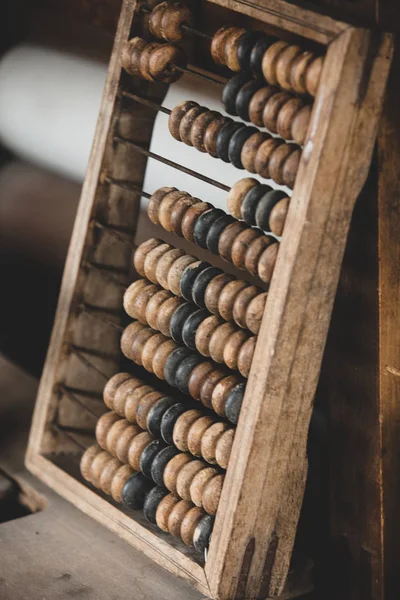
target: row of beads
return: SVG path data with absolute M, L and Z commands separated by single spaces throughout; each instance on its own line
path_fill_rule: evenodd
M 105 450 L 125 464 L 129 464 L 134 471 L 141 471 L 147 478 L 151 479 L 158 485 L 163 485 L 171 492 L 175 493 L 184 500 L 191 501 L 197 506 L 202 507 L 209 514 L 215 514 L 217 509 L 224 478 L 215 468 L 208 465 L 186 452 L 180 452 L 177 448 L 167 445 L 160 439 L 155 439 L 152 435 L 129 423 L 126 419 L 121 419 L 115 412 L 110 412 L 103 415 L 98 421 L 96 428 L 96 438 L 99 445 Z
M 151 34 L 155 37 L 170 42 L 177 42 L 183 39 L 184 33 L 181 26 L 190 26 L 192 23 L 192 15 L 188 6 L 178 2 L 171 2 L 165 1 L 155 6 L 150 15 L 148 23 Z
M 157 438 L 162 437 L 166 443 L 173 444 L 183 452 L 189 451 L 192 455 L 202 458 L 211 464 L 216 464 L 225 469 L 227 468 L 234 436 L 234 429 L 224 422 L 214 417 L 206 416 L 200 411 L 189 408 L 184 404 L 164 395 L 157 399 L 154 394 L 156 390 L 142 381 L 126 373 L 118 373 L 109 380 L 104 389 L 103 396 L 106 406 L 122 417 L 134 424 L 139 424 Z M 119 451 L 116 446 L 117 457 Z
M 223 369 L 210 361 L 205 361 L 201 356 L 187 348 L 179 346 L 176 342 L 136 321 L 128 326 L 124 331 L 121 340 L 121 350 L 126 357 L 161 379 L 165 379 L 170 385 L 200 401 L 208 408 L 212 408 L 219 415 L 228 418 L 233 424 L 237 423 L 243 399 L 245 388 L 245 382 L 241 376 Z
M 174 107 L 169 117 L 169 131 L 176 140 L 184 143 L 223 161 L 232 163 L 235 167 L 259 174 L 263 178 L 272 179 L 279 184 L 293 188 L 301 156 L 301 149 L 298 145 L 286 142 L 256 128 L 231 119 L 215 111 L 210 110 L 193 101 L 186 101 Z
M 306 51 L 300 46 L 277 40 L 276 38 L 257 32 L 250 32 L 236 27 L 224 26 L 215 33 L 211 45 L 211 53 L 214 60 L 217 64 L 225 65 L 233 71 L 250 71 L 257 77 L 262 76 L 270 85 L 278 85 L 285 90 L 301 94 L 316 95 L 323 65 L 323 57 L 318 57 L 312 52 Z
M 258 127 L 265 127 L 271 132 L 277 134 L 286 140 L 294 140 L 298 145 L 303 145 L 307 134 L 312 108 L 311 102 L 304 97 L 294 96 L 288 92 L 273 86 L 264 86 L 257 80 L 248 78 L 247 74 L 239 74 L 230 79 L 224 87 L 222 94 L 222 103 L 226 112 L 234 116 L 239 116 L 242 120 L 251 122 Z
M 267 297 L 267 293 L 259 288 L 244 281 L 238 280 L 233 276 L 176 248 L 156 238 L 152 238 L 139 245 L 134 254 L 134 266 L 137 273 L 165 289 L 170 291 L 176 296 L 180 296 L 202 308 L 206 308 L 210 313 L 221 316 L 226 321 L 233 321 L 242 328 L 247 328 L 256 335 L 259 331 Z M 170 299 L 169 304 L 169 310 L 173 311 L 178 305 L 178 299 Z M 164 324 L 158 320 L 156 328 L 165 333 Z
M 170 191 L 170 188 L 160 188 L 150 197 L 148 205 L 148 216 L 153 223 L 162 226 L 165 230 L 179 234 L 200 247 L 206 249 L 231 263 L 240 270 L 247 270 L 252 276 L 257 276 L 265 283 L 270 282 L 273 272 L 280 243 L 272 236 L 266 235 L 260 229 L 255 229 L 225 213 L 223 210 L 214 208 L 209 204 L 191 196 L 187 193 L 176 190 Z M 168 250 L 160 248 L 157 253 L 161 255 Z
M 81 472 L 83 477 L 93 485 L 114 498 L 117 502 L 122 503 L 129 510 L 143 510 L 145 516 L 151 523 L 155 524 L 162 530 L 180 538 L 187 546 L 194 546 L 201 554 L 208 547 L 213 525 L 214 518 L 207 514 L 200 508 L 187 501 L 182 500 L 175 494 L 170 493 L 165 487 L 156 485 L 140 473 L 134 473 L 128 465 L 124 465 L 117 459 L 96 444 L 87 449 L 81 459 Z
M 156 42 L 149 42 L 139 37 L 135 37 L 128 41 L 123 48 L 121 58 L 121 62 L 124 69 L 131 75 L 136 76 L 151 82 L 157 81 L 165 83 L 171 83 L 176 81 L 182 76 L 182 72 L 175 67 L 185 68 L 187 64 L 187 58 L 184 50 L 180 47 L 173 44 L 164 44 Z
M 191 302 L 185 302 L 171 293 L 144 279 L 140 279 L 133 283 L 126 291 L 124 297 L 124 308 L 129 316 L 172 338 L 178 343 L 183 343 L 189 348 L 197 351 L 204 356 L 211 357 L 216 363 L 225 363 L 231 370 L 238 370 L 244 377 L 248 377 L 254 352 L 257 337 L 238 327 L 233 322 L 226 322 L 220 317 L 211 314 L 205 309 L 199 308 Z
M 227 204 L 229 212 L 237 219 L 241 219 L 252 227 L 256 226 L 262 230 L 268 230 L 273 217 L 274 229 L 275 235 L 282 235 L 287 214 L 289 208 L 290 198 L 284 193 L 278 190 L 273 190 L 270 186 L 262 184 L 257 180 L 253 178 L 245 178 L 238 181 L 231 189 L 227 198 Z

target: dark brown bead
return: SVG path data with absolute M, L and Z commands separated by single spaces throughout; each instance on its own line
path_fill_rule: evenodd
M 169 130 L 171 134 L 177 141 L 181 141 L 179 130 L 181 122 L 186 113 L 193 108 L 199 107 L 198 103 L 191 101 L 186 101 L 174 107 L 169 117 L 168 124 Z

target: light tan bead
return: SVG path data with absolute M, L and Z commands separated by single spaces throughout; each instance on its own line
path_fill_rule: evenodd
M 123 302 L 124 309 L 127 314 L 133 318 L 138 318 L 136 315 L 136 308 L 135 310 L 137 296 L 147 287 L 149 286 L 149 282 L 144 279 L 139 279 L 131 284 L 124 293 Z
M 258 267 L 258 274 L 261 280 L 265 282 L 271 281 L 272 276 L 274 269 L 279 248 L 279 243 L 275 243 L 277 244 L 272 244 L 265 250 L 260 259 Z
M 125 429 L 117 441 L 115 448 L 115 454 L 118 459 L 124 464 L 128 464 L 129 460 L 129 449 L 132 441 L 135 436 L 139 434 L 142 430 L 136 425 L 130 425 L 130 427 Z
M 210 362 L 204 361 L 199 364 L 195 367 L 190 375 L 188 385 L 189 392 L 192 398 L 199 401 L 201 400 L 201 393 L 202 387 L 207 379 L 209 375 L 214 369 L 214 365 Z
M 178 348 L 178 344 L 173 340 L 169 339 L 159 346 L 156 351 L 154 355 L 152 366 L 154 374 L 161 379 L 165 379 L 164 374 L 164 370 L 165 364 L 169 356 L 174 350 Z
M 125 419 L 119 419 L 113 423 L 110 427 L 105 440 L 105 448 L 111 455 L 116 456 L 116 447 L 119 439 L 126 429 L 131 427 L 130 423 Z
M 147 256 L 151 251 L 164 243 L 162 240 L 155 238 L 151 238 L 139 245 L 134 254 L 134 267 L 138 274 L 142 277 L 146 276 L 144 268 L 144 263 Z
M 204 510 L 209 514 L 212 515 L 216 514 L 222 490 L 224 479 L 224 475 L 218 474 L 208 481 L 203 491 L 202 501 Z
M 198 202 L 189 208 L 185 213 L 182 220 L 181 225 L 181 231 L 184 238 L 190 242 L 194 242 L 194 228 L 198 218 L 201 214 L 213 207 L 211 205 L 205 202 Z
M 146 329 L 145 325 L 144 325 L 137 320 L 126 327 L 122 334 L 120 344 L 122 353 L 129 359 L 133 358 L 132 357 L 132 346 L 133 342 L 140 333 Z
M 149 300 L 146 307 L 145 316 L 146 321 L 151 328 L 156 330 L 160 330 L 158 324 L 159 312 L 164 303 L 168 300 L 175 297 L 167 290 L 163 289 L 154 294 Z
M 267 104 L 265 105 L 262 118 L 264 126 L 270 131 L 274 133 L 278 133 L 278 120 L 280 113 L 285 105 L 294 97 L 286 91 L 279 91 L 272 96 L 269 100 Z
M 188 451 L 188 434 L 191 427 L 202 415 L 201 411 L 195 410 L 188 410 L 179 416 L 175 424 L 173 431 L 173 441 L 176 447 L 180 450 L 184 452 Z
M 257 238 L 261 237 L 261 231 L 250 227 L 246 227 L 237 237 L 232 245 L 232 252 L 231 250 L 232 260 L 233 264 L 240 270 L 245 270 L 247 267 L 247 255 L 253 243 Z
M 216 413 L 221 416 L 225 416 L 225 406 L 227 398 L 231 390 L 237 385 L 241 382 L 241 378 L 235 374 L 225 376 L 225 377 L 218 382 L 213 391 L 211 400 L 212 406 Z
M 278 63 L 280 57 L 283 52 L 290 45 L 283 41 L 277 41 L 268 48 L 263 57 L 262 62 L 262 69 L 264 77 L 269 84 L 273 85 L 277 85 L 278 83 L 277 71 Z
M 266 86 L 256 91 L 252 97 L 249 104 L 249 116 L 251 122 L 259 127 L 264 127 L 263 113 L 267 104 L 269 104 L 270 99 L 279 93 L 279 89 L 272 86 Z
M 102 448 L 97 444 L 90 447 L 86 450 L 82 456 L 80 463 L 80 469 L 81 473 L 85 480 L 91 482 L 91 470 L 93 462 L 96 457 L 103 452 Z
M 147 209 L 147 213 L 150 220 L 155 224 L 159 224 L 159 208 L 162 201 L 166 195 L 173 191 L 176 191 L 176 188 L 172 187 L 163 187 L 156 190 L 151 196 L 148 202 Z
M 156 321 L 156 328 L 165 335 L 168 336 L 170 335 L 170 324 L 172 316 L 183 301 L 180 297 L 172 296 L 164 302 L 159 308 L 158 314 L 155 315 Z
M 285 185 L 292 189 L 294 188 L 295 183 L 298 170 L 302 154 L 300 148 L 293 151 L 284 163 L 283 167 L 282 176 Z
M 191 109 L 199 106 L 198 103 L 191 101 L 184 101 L 173 108 L 169 117 L 168 123 L 168 127 L 171 134 L 177 141 L 181 141 L 180 134 L 179 130 L 182 119 L 187 112 Z
M 210 356 L 210 341 L 214 333 L 220 325 L 221 325 L 225 322 L 220 317 L 213 315 L 208 317 L 198 326 L 195 337 L 195 342 L 197 350 L 204 356 Z
M 156 267 L 155 276 L 158 282 L 164 289 L 168 289 L 168 274 L 172 266 L 178 258 L 184 256 L 184 251 L 174 248 L 165 253 L 159 260 Z
M 127 420 L 132 423 L 136 423 L 136 413 L 139 403 L 144 396 L 152 390 L 150 386 L 142 384 L 142 385 L 137 387 L 136 389 L 129 392 L 126 396 L 124 408 L 124 415 Z
M 251 336 L 253 337 L 248 338 L 245 342 L 240 345 L 239 350 L 237 356 L 237 368 L 242 375 L 247 378 L 249 374 L 254 354 L 257 338 L 256 336 Z
M 286 148 L 287 145 L 283 143 L 283 141 L 277 138 L 272 138 L 267 140 L 261 144 L 257 152 L 254 162 L 254 166 L 258 174 L 264 178 L 271 178 L 270 167 L 270 163 L 272 158 L 280 147 Z
M 201 454 L 205 460 L 209 463 L 214 464 L 219 464 L 216 458 L 216 450 L 217 444 L 223 433 L 228 429 L 228 425 L 223 422 L 216 422 L 208 428 L 205 432 L 201 439 Z
M 131 375 L 123 372 L 115 375 L 109 380 L 104 388 L 103 393 L 103 399 L 105 404 L 110 410 L 114 410 L 114 402 L 115 396 L 120 386 L 126 381 L 131 379 Z
M 160 204 L 159 209 L 158 216 L 160 224 L 165 230 L 172 232 L 173 230 L 170 220 L 170 216 L 172 208 L 176 202 L 178 200 L 182 198 L 189 198 L 190 196 L 187 192 L 183 192 L 178 190 L 176 190 L 166 194 Z
M 223 351 L 223 358 L 226 365 L 233 370 L 239 370 L 240 373 L 246 377 L 248 376 L 248 372 L 251 364 L 251 357 L 248 363 L 249 359 L 246 354 L 242 354 L 242 350 L 246 343 L 249 337 L 249 335 L 247 331 L 236 329 L 229 338 Z M 238 359 L 241 355 L 241 360 Z
M 305 142 L 311 118 L 312 107 L 309 103 L 301 108 L 294 118 L 292 125 L 292 137 L 295 142 L 300 145 L 303 145 Z
M 112 458 L 108 452 L 104 451 L 95 456 L 93 460 L 89 475 L 89 481 L 96 487 L 100 487 L 100 478 L 104 468 Z
M 241 290 L 236 296 L 234 302 L 232 310 L 232 315 L 233 319 L 240 327 L 245 328 L 247 327 L 246 320 L 246 316 L 249 305 L 252 300 L 263 291 L 256 286 L 248 285 Z
M 306 77 L 306 86 L 308 93 L 312 96 L 316 96 L 322 71 L 324 61 L 323 57 L 318 57 L 312 62 L 307 70 Z
M 248 308 L 246 312 L 246 325 L 249 330 L 256 334 L 259 332 L 263 315 L 264 314 L 266 299 L 267 301 L 268 292 L 264 292 L 264 293 L 257 295 L 254 299 L 250 301 Z
M 118 470 L 122 466 L 120 462 L 117 458 L 112 457 L 105 465 L 100 476 L 99 482 L 99 486 L 107 495 L 111 495 L 111 488 L 113 479 Z
M 107 449 L 107 436 L 109 431 L 113 424 L 120 420 L 120 417 L 116 413 L 112 412 L 107 412 L 98 419 L 95 432 L 97 442 L 103 449 Z
M 148 81 L 152 82 L 155 80 L 150 70 L 150 62 L 151 56 L 159 47 L 159 42 L 152 42 L 148 43 L 142 48 L 139 59 L 139 73 L 136 73 Z
M 193 479 L 196 474 L 201 470 L 205 468 L 205 464 L 201 461 L 197 460 L 193 460 L 183 465 L 177 477 L 176 482 L 176 488 L 178 495 L 182 498 L 186 500 L 191 500 L 190 493 L 190 486 Z
M 175 455 L 167 464 L 164 470 L 163 475 L 164 484 L 167 489 L 172 492 L 176 493 L 177 489 L 176 490 L 177 478 L 179 473 L 183 467 L 183 466 L 192 461 L 192 457 L 187 453 L 182 453 Z
M 130 75 L 135 76 L 141 76 L 140 67 L 140 60 L 142 53 L 148 43 L 143 39 L 138 37 L 134 37 L 125 43 L 122 50 L 121 58 L 121 62 L 123 67 Z
M 192 503 L 184 500 L 180 500 L 172 509 L 169 515 L 168 520 L 168 530 L 170 534 L 176 537 L 180 537 L 180 532 L 182 523 L 184 518 L 188 512 L 192 507 Z
M 233 32 L 236 28 L 229 26 L 224 26 L 219 29 L 214 35 L 212 40 L 210 49 L 212 58 L 217 64 L 221 65 L 225 65 L 225 48 L 226 42 L 228 38 Z
M 295 116 L 299 113 L 300 109 L 304 106 L 305 102 L 304 99 L 295 97 L 286 102 L 280 111 L 278 116 L 277 123 L 277 130 L 279 135 L 285 139 L 289 140 L 293 138 L 292 131 L 292 127 Z
M 290 199 L 288 198 L 284 198 L 277 203 L 272 210 L 269 221 L 271 230 L 275 235 L 280 236 L 283 234 L 284 228 L 285 223 L 289 207 Z
M 210 339 L 209 345 L 209 349 L 210 355 L 213 360 L 218 363 L 224 363 L 224 350 L 227 343 L 231 335 L 236 332 L 236 326 L 232 322 L 228 322 L 220 325 L 213 333 Z
M 255 159 L 259 148 L 261 144 L 270 139 L 270 135 L 264 132 L 260 131 L 255 133 L 248 138 L 243 145 L 241 153 L 241 161 L 244 169 L 251 173 L 256 173 L 255 163 Z
M 128 461 L 130 466 L 136 471 L 140 471 L 140 461 L 141 455 L 143 451 L 149 444 L 154 439 L 152 435 L 146 431 L 141 432 L 133 438 L 129 449 L 128 456 Z
M 226 273 L 216 276 L 208 285 L 206 289 L 205 296 L 205 304 L 207 308 L 211 313 L 215 314 L 219 314 L 219 301 L 221 292 L 223 291 L 226 285 L 235 280 L 234 276 Z
M 191 138 L 191 134 L 193 125 L 198 116 L 203 113 L 207 112 L 207 107 L 198 106 L 189 110 L 183 117 L 180 124 L 179 129 L 179 135 L 182 142 L 189 146 L 193 146 Z
M 143 348 L 147 341 L 153 336 L 155 332 L 147 327 L 140 331 L 135 337 L 132 343 L 131 352 L 131 360 L 137 364 L 137 365 L 141 366 L 143 365 L 142 360 L 142 356 Z
M 268 167 L 270 176 L 274 181 L 281 185 L 288 185 L 284 172 L 285 164 L 292 154 L 297 148 L 297 146 L 293 144 L 282 144 L 274 151 L 270 158 Z
M 217 441 L 215 454 L 217 463 L 221 467 L 226 469 L 228 466 L 231 451 L 235 433 L 235 430 L 232 428 L 226 430 Z
M 237 219 L 241 219 L 241 206 L 244 198 L 249 191 L 254 187 L 260 185 L 259 181 L 250 177 L 240 179 L 240 180 L 234 184 L 228 194 L 227 199 L 227 207 L 230 214 Z
M 200 115 L 194 120 L 191 130 L 190 135 L 191 145 L 201 152 L 206 152 L 204 141 L 205 133 L 208 127 L 212 121 L 216 119 L 220 120 L 221 114 L 215 111 L 208 110 Z
M 221 369 L 214 369 L 209 373 L 204 381 L 200 391 L 200 398 L 202 403 L 208 408 L 212 408 L 212 397 L 216 386 L 226 375 L 226 371 Z
M 291 91 L 293 88 L 291 80 L 292 69 L 295 61 L 302 52 L 302 47 L 295 45 L 290 45 L 282 52 L 280 56 L 278 61 L 276 73 L 278 84 L 284 89 Z
M 232 262 L 232 248 L 239 235 L 245 230 L 248 229 L 246 225 L 239 221 L 235 221 L 237 222 L 232 223 L 225 228 L 220 235 L 218 242 L 218 252 L 221 257 L 228 262 Z
M 161 257 L 167 252 L 173 248 L 168 244 L 163 243 L 152 250 L 148 253 L 144 261 L 144 269 L 145 275 L 152 283 L 157 283 L 156 274 L 156 270 L 157 264 Z
M 195 198 L 191 196 L 184 196 L 177 200 L 171 210 L 170 217 L 171 228 L 173 232 L 180 237 L 183 237 L 182 226 L 182 222 L 185 214 L 191 206 L 201 202 L 198 198 Z
M 306 81 L 306 75 L 309 67 L 315 58 L 315 56 L 312 52 L 308 51 L 304 51 L 296 58 L 293 64 L 291 71 L 290 78 L 292 87 L 295 92 L 303 95 L 307 94 Z
M 136 415 L 136 419 L 139 426 L 144 430 L 147 428 L 147 418 L 149 413 L 151 409 L 159 400 L 166 395 L 157 390 L 153 389 L 152 391 L 142 398 L 137 408 Z
M 214 425 L 215 419 L 210 416 L 202 416 L 197 419 L 195 423 L 193 423 L 188 432 L 187 441 L 188 449 L 191 454 L 198 457 L 202 457 L 201 448 L 201 441 L 203 436 L 210 426 Z
M 153 373 L 153 361 L 155 352 L 160 345 L 167 341 L 167 337 L 160 333 L 156 333 L 145 343 L 142 350 L 141 357 L 142 364 L 145 369 L 151 373 Z
M 224 59 L 224 63 L 227 67 L 233 71 L 238 72 L 241 70 L 240 64 L 238 58 L 238 48 L 241 38 L 247 30 L 243 29 L 237 29 L 235 28 L 225 40 Z
M 168 522 L 169 516 L 174 506 L 182 500 L 176 495 L 171 493 L 164 497 L 159 504 L 156 511 L 156 521 L 157 525 L 162 531 L 167 532 L 169 531 L 168 526 Z
M 222 318 L 228 321 L 232 320 L 233 316 L 233 307 L 236 299 L 240 291 L 247 287 L 248 284 L 246 282 L 239 280 L 233 280 L 224 286 L 220 293 L 218 303 L 218 311 Z
M 181 527 L 180 533 L 182 540 L 186 545 L 191 546 L 193 545 L 193 540 L 194 532 L 197 526 L 200 521 L 204 516 L 204 511 L 198 507 L 194 507 L 189 510 L 182 522 Z
M 111 485 L 111 495 L 118 503 L 122 503 L 122 491 L 125 484 L 128 480 L 134 473 L 134 472 L 129 465 L 122 465 L 116 472 L 112 480 Z
M 198 507 L 202 507 L 202 497 L 204 489 L 206 485 L 217 473 L 215 469 L 211 467 L 203 469 L 196 474 L 191 483 L 190 488 L 190 496 L 193 503 Z
M 180 283 L 183 273 L 187 267 L 197 261 L 197 258 L 189 255 L 185 255 L 177 259 L 173 264 L 170 270 L 169 270 L 167 279 L 169 288 L 172 293 L 178 296 L 181 296 L 180 289 Z
M 146 282 L 148 284 L 142 288 L 137 294 L 133 295 L 129 294 L 130 295 L 125 294 L 124 301 L 124 308 L 128 315 L 134 319 L 138 319 L 142 324 L 147 324 L 145 315 L 146 311 L 147 304 L 149 300 L 159 289 L 157 285 Z

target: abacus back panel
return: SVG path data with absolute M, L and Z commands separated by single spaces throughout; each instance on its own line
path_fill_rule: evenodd
M 277 1 L 267 9 L 256 2 L 194 2 L 192 8 L 178 3 L 141 3 L 127 0 L 122 9 L 90 162 L 69 253 L 52 340 L 40 387 L 27 456 L 28 467 L 56 490 L 170 570 L 215 598 L 294 597 L 307 590 L 305 563 L 295 573 L 302 583 L 285 587 L 304 490 L 307 468 L 306 444 L 313 400 L 352 208 L 368 170 L 391 53 L 391 38 L 351 27 Z M 181 96 L 176 106 L 167 105 L 181 75 L 216 89 L 222 103 L 218 111 Z M 164 166 L 186 176 L 187 185 L 209 190 L 198 197 L 171 179 L 160 188 L 153 183 Z M 169 140 L 162 155 L 151 146 L 154 121 L 158 112 L 156 129 L 167 115 L 163 137 Z M 204 159 L 218 163 L 218 180 L 211 178 Z M 176 160 L 175 148 L 181 148 L 181 160 Z

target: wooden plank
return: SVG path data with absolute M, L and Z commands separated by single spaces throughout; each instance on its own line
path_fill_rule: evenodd
M 399 517 L 400 495 L 400 314 L 400 122 L 399 103 L 400 69 L 400 54 L 398 46 L 396 52 L 381 123 L 379 138 L 379 202 L 378 206 L 379 226 L 379 354 L 380 397 L 382 414 L 383 480 L 383 496 L 385 520 L 384 536 L 386 599 L 394 600 L 400 597 L 400 579 L 398 573 L 398 563 L 400 552 L 400 521 Z
M 304 490 L 307 430 L 349 225 L 354 202 L 367 176 L 392 50 L 391 36 L 378 36 L 367 31 L 349 29 L 330 45 L 297 180 L 259 337 L 262 342 L 257 345 L 215 525 L 206 570 L 212 593 L 220 598 L 260 597 L 264 594 L 279 595 L 284 583 L 295 532 L 292 524 L 298 519 L 292 513 L 300 507 L 296 499 Z M 292 498 L 285 492 L 291 488 Z

